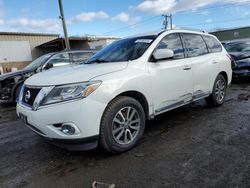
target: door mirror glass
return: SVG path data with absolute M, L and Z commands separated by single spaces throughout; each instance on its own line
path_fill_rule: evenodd
M 156 61 L 160 60 L 164 60 L 173 58 L 174 57 L 174 53 L 173 50 L 167 49 L 156 49 L 153 54 L 153 56 Z
M 41 72 L 42 71 L 42 67 L 38 67 L 35 71 L 37 73 Z

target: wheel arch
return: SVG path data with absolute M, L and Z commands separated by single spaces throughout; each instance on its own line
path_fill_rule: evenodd
M 218 74 L 221 75 L 225 78 L 227 84 L 228 86 L 228 76 L 226 72 L 224 71 L 222 71 Z
M 11 97 L 12 97 L 12 101 L 15 102 L 16 98 L 15 100 L 15 93 L 17 89 L 20 85 L 24 84 L 24 80 L 20 80 L 20 81 L 16 83 L 12 90 Z
M 136 100 L 141 104 L 143 108 L 147 119 L 152 119 L 152 118 L 149 113 L 149 104 L 147 99 L 144 94 L 143 94 L 140 92 L 133 90 L 129 90 L 131 91 L 126 91 L 119 94 L 114 97 L 114 99 L 121 96 L 127 96 L 132 98 Z

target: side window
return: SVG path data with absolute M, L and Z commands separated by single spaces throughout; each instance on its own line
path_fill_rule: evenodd
M 185 42 L 186 49 L 187 51 L 188 57 L 194 57 L 206 54 L 208 53 L 208 50 L 206 45 L 203 39 L 200 35 L 196 34 L 189 34 L 185 33 L 187 34 L 182 34 L 184 42 Z
M 70 64 L 69 54 L 67 53 L 62 53 L 55 55 L 50 59 L 48 63 L 53 64 L 53 67 L 61 66 Z
M 74 52 L 76 53 L 71 53 L 72 61 L 74 63 L 81 63 L 85 61 L 91 57 L 91 56 L 95 54 L 92 52 Z
M 209 51 L 213 53 L 214 52 L 221 52 L 222 50 L 221 44 L 214 38 L 210 36 L 203 36 L 204 39 L 209 49 Z
M 170 34 L 168 35 L 162 39 L 162 40 L 158 45 L 156 49 L 169 49 L 174 51 L 174 59 L 179 59 L 184 58 L 184 51 L 181 40 L 179 34 Z

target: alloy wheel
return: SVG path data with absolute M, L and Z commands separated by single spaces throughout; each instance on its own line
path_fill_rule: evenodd
M 125 145 L 129 144 L 134 141 L 138 134 L 140 130 L 140 117 L 138 112 L 135 108 L 128 106 L 123 108 L 117 112 L 113 119 L 112 126 L 112 134 L 114 139 L 118 144 Z
M 225 91 L 226 87 L 225 86 L 225 82 L 221 79 L 220 79 L 216 82 L 215 91 L 215 95 L 217 102 L 222 103 L 224 99 L 225 95 Z

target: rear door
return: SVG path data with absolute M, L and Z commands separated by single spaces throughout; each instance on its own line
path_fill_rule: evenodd
M 217 74 L 219 68 L 218 68 L 216 59 L 214 58 L 214 54 L 209 53 L 208 47 L 207 46 L 204 40 L 201 35 L 198 34 L 184 33 L 182 35 L 183 40 L 185 44 L 188 60 L 192 65 L 193 73 L 193 96 L 194 100 L 208 96 L 211 92 L 213 84 Z
M 157 114 L 175 108 L 184 104 L 192 100 L 193 81 L 192 78 L 192 68 L 188 59 L 185 58 L 184 50 L 182 42 L 179 33 L 171 34 L 166 36 L 161 40 L 156 49 L 169 49 L 174 51 L 174 59 L 161 60 L 156 62 L 148 62 L 149 70 L 151 77 L 152 88 L 152 92 L 154 103 L 155 113 Z

